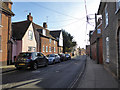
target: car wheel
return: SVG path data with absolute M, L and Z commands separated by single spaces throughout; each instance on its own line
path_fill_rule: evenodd
M 38 67 L 37 63 L 35 61 L 31 69 L 36 70 Z
M 48 60 L 45 64 L 45 67 L 49 66 L 48 65 Z
M 21 70 L 23 68 L 19 67 L 16 67 L 17 70 Z
M 53 60 L 53 64 L 55 64 L 55 60 Z

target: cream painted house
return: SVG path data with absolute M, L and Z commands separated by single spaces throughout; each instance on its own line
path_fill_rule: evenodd
M 29 51 L 27 52 L 31 51 L 29 52 L 35 52 L 36 51 L 37 43 L 35 37 L 35 36 L 33 28 L 32 23 L 31 23 L 24 36 L 22 39 L 22 52 L 24 52 Z

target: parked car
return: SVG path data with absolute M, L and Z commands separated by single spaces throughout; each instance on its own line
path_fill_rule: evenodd
M 46 55 L 45 57 L 42 53 L 38 52 L 23 52 L 21 53 L 17 56 L 17 57 L 15 61 L 15 67 L 18 69 L 30 67 L 30 68 L 35 70 L 39 67 L 37 66 L 47 66 L 48 65 L 48 61 L 46 57 Z
M 67 60 L 71 60 L 71 58 L 70 54 L 65 54 L 65 56 Z
M 60 60 L 60 56 L 57 54 L 48 54 L 47 56 L 48 60 L 48 64 L 55 64 L 57 62 L 62 62 Z
M 65 54 L 63 53 L 57 55 L 61 56 L 60 57 L 60 60 L 63 61 L 67 60 L 66 59 Z

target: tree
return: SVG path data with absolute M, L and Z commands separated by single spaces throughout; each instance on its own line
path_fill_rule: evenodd
M 64 54 L 66 52 L 71 52 L 73 48 L 73 47 L 77 45 L 76 41 L 73 41 L 73 39 L 74 37 L 69 33 L 64 30 L 63 31 L 63 50 Z

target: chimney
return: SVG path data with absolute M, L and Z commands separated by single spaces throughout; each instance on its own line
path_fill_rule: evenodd
M 47 23 L 45 21 L 43 24 L 44 29 L 45 28 L 47 28 Z
M 33 21 L 33 16 L 32 18 L 31 14 L 30 12 L 28 16 L 27 14 L 27 20 L 29 21 Z
M 13 4 L 11 0 L 5 0 L 3 1 L 7 6 L 11 11 L 12 5 Z

